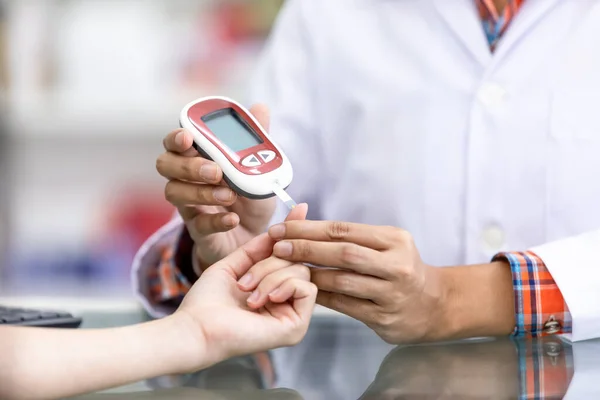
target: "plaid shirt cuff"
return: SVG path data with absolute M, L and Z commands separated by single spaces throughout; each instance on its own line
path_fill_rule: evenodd
M 191 262 L 193 243 L 185 228 L 178 239 L 171 244 L 163 247 L 161 250 L 161 257 L 157 268 L 152 270 L 150 278 L 150 294 L 153 301 L 157 303 L 178 305 L 190 289 L 192 284 L 197 278 L 193 272 Z
M 534 337 L 570 333 L 572 329 L 572 321 L 570 313 L 561 293 L 550 273 L 541 259 L 532 252 L 513 252 L 497 254 L 492 261 L 504 261 L 509 263 L 512 271 L 515 300 L 515 309 L 516 325 L 513 335 Z
M 568 389 L 574 373 L 574 361 L 572 347 L 555 337 L 545 337 L 537 340 L 516 340 L 515 343 L 519 357 L 519 400 L 534 399 L 538 400 L 547 399 L 558 399 L 563 398 Z

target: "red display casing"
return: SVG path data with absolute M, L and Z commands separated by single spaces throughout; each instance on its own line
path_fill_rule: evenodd
M 194 104 L 188 111 L 187 116 L 198 131 L 203 135 L 224 154 L 234 167 L 241 172 L 248 175 L 255 175 L 268 173 L 280 167 L 283 163 L 283 159 L 279 151 L 265 135 L 258 125 L 253 119 L 248 117 L 246 112 L 236 104 L 222 99 L 213 99 Z M 225 109 L 233 109 L 248 125 L 264 143 L 236 152 L 222 144 L 207 126 L 202 119 L 208 115 Z M 260 166 L 249 167 L 242 165 L 242 160 L 251 155 L 255 155 L 261 162 Z M 275 153 L 275 158 L 269 162 L 265 163 L 258 155 L 258 151 L 269 150 Z

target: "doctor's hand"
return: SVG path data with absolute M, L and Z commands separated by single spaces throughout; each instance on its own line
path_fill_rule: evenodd
M 420 341 L 428 339 L 435 323 L 440 322 L 444 293 L 437 269 L 425 264 L 421 259 L 410 234 L 397 228 L 322 221 L 291 221 L 270 228 L 269 233 L 272 238 L 279 241 L 274 247 L 274 255 L 283 259 L 340 269 L 312 269 L 312 280 L 319 288 L 317 303 L 360 320 L 373 329 L 387 342 L 394 343 Z
M 165 198 L 177 208 L 195 244 L 195 254 L 202 270 L 231 253 L 240 246 L 265 230 L 274 212 L 276 203 L 274 198 L 263 200 L 252 200 L 238 196 L 227 185 L 223 179 L 223 172 L 217 164 L 202 157 L 193 147 L 193 136 L 184 129 L 178 129 L 167 135 L 163 141 L 165 152 L 157 158 L 156 167 L 160 175 L 168 179 L 165 189 Z M 267 107 L 258 105 L 250 110 L 266 130 L 269 125 L 269 113 Z M 198 275 L 202 271 L 195 271 Z
M 387 342 L 397 344 L 440 340 L 481 335 L 509 334 L 514 327 L 514 301 L 510 268 L 502 263 L 446 268 L 433 267 L 423 262 L 410 233 L 397 228 L 325 221 L 288 221 L 270 228 L 269 235 L 278 242 L 274 247 L 273 255 L 285 260 L 335 268 L 331 269 L 315 268 L 311 269 L 312 279 L 319 289 L 317 303 L 362 321 Z
M 258 352 L 280 347 L 294 345 L 301 341 L 307 331 L 315 303 L 317 288 L 310 280 L 308 267 L 289 263 L 290 273 L 275 272 L 264 277 L 265 286 L 259 283 L 259 287 L 269 286 L 269 298 L 259 307 L 250 307 L 248 299 L 250 294 L 239 288 L 238 281 L 257 262 L 280 264 L 279 260 L 271 257 L 273 242 L 265 232 L 206 270 L 185 297 L 174 317 L 187 321 L 190 333 L 197 338 L 199 346 L 189 346 L 198 350 L 196 355 L 192 350 L 188 356 L 203 361 L 197 368 L 219 362 L 232 357 Z

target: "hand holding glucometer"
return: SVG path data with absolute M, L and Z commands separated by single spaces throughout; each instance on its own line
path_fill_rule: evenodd
M 296 204 L 284 191 L 292 182 L 293 170 L 288 158 L 282 150 L 269 136 L 254 116 L 241 105 L 233 100 L 223 97 L 206 97 L 194 101 L 185 106 L 180 115 L 180 125 L 194 136 L 194 148 L 204 157 L 217 163 L 223 171 L 223 178 L 238 195 L 251 199 L 263 199 L 278 195 L 291 210 Z
M 293 173 L 291 164 L 283 150 L 269 136 L 269 109 L 263 105 L 255 105 L 248 110 L 233 100 L 222 97 L 205 97 L 185 105 L 179 115 L 179 124 L 183 129 L 178 129 L 167 135 L 163 142 L 166 151 L 158 157 L 156 164 L 158 172 L 167 179 L 165 190 L 165 198 L 176 207 L 186 226 L 184 233 L 191 237 L 194 247 L 192 251 L 193 271 L 186 267 L 184 273 L 192 280 L 209 266 L 223 258 L 248 241 L 266 231 L 275 211 L 276 205 L 275 195 L 279 196 L 291 210 L 297 205 L 285 191 L 292 181 Z M 293 216 L 305 214 L 305 207 L 295 208 Z M 183 265 L 190 265 L 189 260 L 181 260 Z

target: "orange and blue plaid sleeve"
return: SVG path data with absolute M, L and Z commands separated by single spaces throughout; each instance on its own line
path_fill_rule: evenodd
M 512 273 L 515 301 L 515 309 L 516 325 L 513 335 L 534 337 L 570 333 L 572 329 L 572 321 L 570 312 L 558 287 L 544 263 L 537 255 L 531 252 L 512 252 L 495 255 L 494 261 L 503 261 L 509 263 Z
M 191 259 L 193 242 L 185 230 L 175 242 L 162 247 L 160 253 L 160 259 L 156 269 L 152 269 L 149 276 L 150 284 L 150 295 L 155 303 L 167 304 L 171 304 L 175 305 L 179 304 L 197 278 L 193 272 L 191 264 Z

